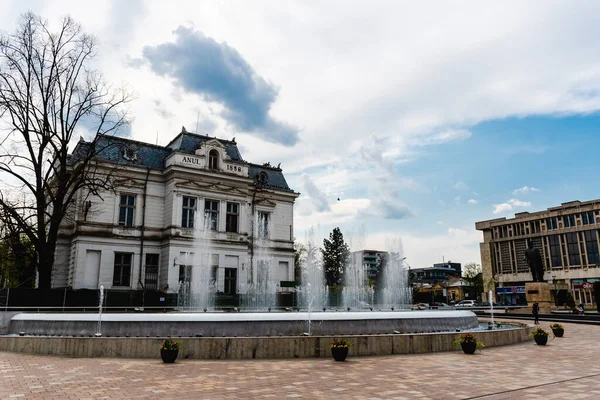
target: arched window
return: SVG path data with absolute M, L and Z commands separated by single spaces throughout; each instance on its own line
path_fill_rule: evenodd
M 259 173 L 258 178 L 258 182 L 262 185 L 264 185 L 268 183 L 268 176 L 266 172 L 263 171 Z
M 217 170 L 218 168 L 218 163 L 219 155 L 218 151 L 213 149 L 209 153 L 209 169 L 212 169 Z

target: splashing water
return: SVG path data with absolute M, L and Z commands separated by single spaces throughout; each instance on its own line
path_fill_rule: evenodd
M 244 286 L 245 295 L 242 302 L 243 308 L 250 311 L 266 311 L 277 307 L 277 285 L 273 280 L 271 273 L 273 267 L 274 261 L 269 248 L 269 214 L 266 213 L 256 212 L 254 216 L 254 242 L 253 257 L 251 269 L 252 276 L 249 282 Z
M 298 303 L 302 309 L 310 311 L 317 309 L 326 308 L 328 304 L 328 289 L 326 285 L 320 249 L 314 242 L 314 229 L 310 229 L 308 233 L 307 241 L 306 258 L 303 263 L 301 279 L 301 285 L 298 290 Z

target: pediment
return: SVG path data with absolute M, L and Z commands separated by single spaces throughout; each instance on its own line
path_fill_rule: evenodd
M 113 184 L 117 187 L 124 187 L 128 188 L 133 187 L 143 187 L 144 183 L 140 181 L 135 180 L 131 178 L 126 178 L 122 179 L 116 179 Z
M 196 189 L 206 191 L 210 191 L 222 193 L 229 193 L 243 195 L 248 195 L 247 190 L 240 189 L 240 188 L 224 184 L 220 182 L 201 182 L 189 180 L 176 183 L 175 186 L 179 188 L 182 187 Z
M 216 150 L 219 154 L 220 162 L 224 160 L 230 160 L 231 158 L 227 153 L 226 149 L 226 145 L 220 140 L 215 138 L 213 138 L 206 141 L 202 142 L 198 148 L 195 152 L 195 154 L 201 157 L 208 157 L 210 150 Z
M 204 142 L 203 145 L 209 147 L 214 147 L 225 148 L 225 145 L 218 139 L 214 138 Z
M 257 199 L 255 203 L 258 205 L 270 207 L 275 207 L 276 205 L 276 203 L 269 199 L 264 198 L 262 199 Z

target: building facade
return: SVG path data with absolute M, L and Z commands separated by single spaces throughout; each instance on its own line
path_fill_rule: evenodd
M 514 218 L 509 219 L 503 218 L 477 222 L 476 229 L 483 232 L 483 243 L 480 244 L 483 278 L 486 290 L 494 288 L 497 300 L 511 304 L 522 304 L 525 300 L 525 283 L 532 280 L 524 253 L 527 246 L 527 240 L 531 240 L 535 248 L 539 249 L 544 266 L 544 280 L 552 284 L 555 294 L 570 291 L 576 303 L 593 304 L 593 282 L 600 281 L 599 231 L 600 227 L 600 199 L 585 202 L 575 201 L 564 203 L 560 206 L 534 213 L 524 212 L 515 214 Z
M 416 268 L 411 269 L 412 278 L 414 282 L 433 284 L 440 282 L 441 283 L 447 282 L 451 277 L 457 278 L 461 277 L 461 264 L 449 261 L 450 262 L 439 263 L 435 263 L 432 267 Z
M 384 251 L 372 250 L 368 250 L 364 250 L 356 251 L 351 253 L 352 257 L 362 261 L 362 265 L 365 267 L 366 271 L 367 277 L 372 280 L 376 280 L 383 263 L 385 262 L 388 253 Z
M 216 283 L 217 291 L 223 294 L 241 293 L 246 285 L 265 277 L 276 284 L 294 279 L 293 221 L 293 204 L 299 194 L 290 189 L 279 166 L 253 164 L 243 160 L 236 142 L 190 133 L 183 129 L 167 146 L 158 146 L 117 137 L 103 137 L 94 145 L 102 147 L 96 158 L 97 172 L 113 177 L 113 188 L 96 195 L 82 191 L 62 227 L 53 274 L 53 287 L 62 287 L 98 289 L 102 285 L 105 289 L 177 291 L 180 283 L 194 279 L 191 269 L 195 254 L 206 254 L 212 278 Z M 70 162 L 76 167 L 79 153 L 86 151 L 92 144 L 81 140 L 73 151 Z M 257 265 L 257 253 L 270 262 Z

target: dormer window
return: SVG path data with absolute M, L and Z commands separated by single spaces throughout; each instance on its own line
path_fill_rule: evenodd
M 136 160 L 137 162 L 137 152 L 134 148 L 128 147 L 126 147 L 123 152 L 123 158 L 129 161 L 135 162 Z
M 214 150 L 210 150 L 209 155 L 209 169 L 218 170 L 218 165 L 219 155 L 218 151 L 213 149 Z
M 258 178 L 258 182 L 262 185 L 264 185 L 268 183 L 268 176 L 266 172 L 263 171 L 259 173 Z

